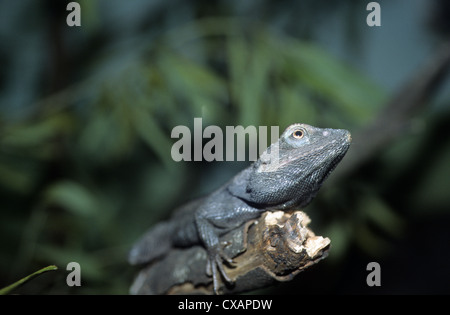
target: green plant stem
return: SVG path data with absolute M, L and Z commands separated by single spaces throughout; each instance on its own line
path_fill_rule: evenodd
M 50 265 L 35 272 L 27 276 L 8 286 L 4 288 L 0 289 L 0 295 L 4 295 L 9 293 L 16 288 L 35 277 L 35 276 L 39 275 L 48 271 L 53 271 L 59 269 L 54 265 Z

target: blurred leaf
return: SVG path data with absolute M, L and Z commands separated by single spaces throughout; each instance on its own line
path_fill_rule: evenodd
M 83 27 L 83 31 L 86 31 L 86 28 L 89 32 L 93 32 L 97 30 L 97 29 L 100 25 L 99 14 L 98 1 L 80 0 L 79 0 L 83 22 L 82 23 Z
M 158 65 L 160 70 L 165 79 L 168 86 L 168 90 L 173 92 L 177 95 L 190 100 L 191 96 L 201 96 L 214 99 L 218 102 L 223 101 L 226 97 L 225 82 L 208 67 L 199 65 L 187 59 L 169 52 L 159 54 Z M 189 105 L 195 106 L 194 102 Z
M 313 124 L 316 119 L 316 115 L 315 106 L 311 100 L 305 92 L 301 89 L 295 89 L 291 87 L 287 87 L 282 85 L 279 88 L 279 103 L 280 101 L 279 110 L 280 111 L 279 116 L 280 124 L 282 123 L 285 125 L 291 124 L 295 121 L 299 121 L 305 123 Z
M 48 204 L 59 206 L 77 216 L 87 217 L 95 215 L 99 212 L 97 200 L 93 194 L 84 187 L 78 183 L 66 180 L 54 184 L 47 188 L 44 194 L 44 201 Z
M 24 194 L 30 192 L 34 186 L 38 173 L 35 165 L 31 161 L 27 163 L 26 162 L 12 161 L 8 159 L 2 159 L 0 156 L 0 184 L 8 190 L 11 190 L 17 193 Z
M 355 226 L 355 233 L 353 238 L 356 244 L 358 244 L 360 248 L 368 254 L 375 257 L 385 254 L 391 248 L 391 244 L 377 234 L 365 224 L 360 224 Z
M 228 44 L 228 59 L 231 81 L 231 91 L 233 99 L 240 111 L 239 123 L 245 126 L 252 125 L 257 125 L 261 120 L 262 112 L 268 91 L 268 86 L 269 72 L 271 68 L 271 57 L 269 49 L 261 36 L 255 38 L 253 43 L 247 43 L 242 36 L 231 37 Z
M 438 211 L 442 211 L 445 212 L 449 210 L 450 199 L 449 186 L 448 186 L 450 175 L 450 147 L 448 144 L 437 157 L 435 157 L 434 162 L 427 165 L 428 170 L 425 175 L 425 176 L 418 184 L 417 188 L 411 194 L 416 211 L 421 215 L 427 215 L 434 214 Z M 444 144 L 441 141 L 440 144 Z
M 362 214 L 366 216 L 369 220 L 373 222 L 380 228 L 392 236 L 398 237 L 403 235 L 405 227 L 405 223 L 403 219 L 398 215 L 394 211 L 394 210 L 385 203 L 384 203 L 382 199 L 377 197 L 373 194 L 367 194 L 362 198 L 360 206 L 362 211 Z
M 279 46 L 283 45 L 282 55 L 288 57 L 286 64 L 286 71 L 290 72 L 299 80 L 318 93 L 326 97 L 329 101 L 337 106 L 348 115 L 352 117 L 352 121 L 358 121 L 359 124 L 363 124 L 371 119 L 376 109 L 382 104 L 386 96 L 382 89 L 362 75 L 336 59 L 314 44 L 292 40 L 288 41 L 287 40 L 282 43 L 274 40 L 274 44 Z
M 38 146 L 46 145 L 50 139 L 58 135 L 65 133 L 73 128 L 73 117 L 66 114 L 59 114 L 50 116 L 32 123 L 29 122 L 11 126 L 5 130 L 0 139 L 0 143 L 6 146 L 21 147 L 26 147 L 24 148 L 32 147 L 36 148 Z
M 122 157 L 128 150 L 133 142 L 131 132 L 127 126 L 127 122 L 123 120 L 127 114 L 112 105 L 109 111 L 100 111 L 92 115 L 84 127 L 79 138 L 79 146 L 81 150 L 87 154 L 91 158 L 103 162 Z
M 172 159 L 170 155 L 171 149 L 171 143 L 166 133 L 162 131 L 156 120 L 141 106 L 137 106 L 133 108 L 134 113 L 134 117 L 133 119 L 135 123 L 136 132 L 145 143 L 155 152 L 159 159 L 166 167 L 170 168 L 171 166 Z
M 344 256 L 346 252 L 350 242 L 349 241 L 351 237 L 351 231 L 350 227 L 347 223 L 342 221 L 337 223 L 337 221 L 327 226 L 321 234 L 325 237 L 331 238 L 331 244 L 330 259 L 338 261 Z

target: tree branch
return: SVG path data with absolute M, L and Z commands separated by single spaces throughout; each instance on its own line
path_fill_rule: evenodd
M 268 286 L 278 281 L 290 281 L 299 273 L 327 256 L 330 245 L 330 239 L 315 235 L 307 226 L 310 222 L 309 216 L 300 211 L 290 213 L 278 211 L 274 212 L 265 212 L 259 220 L 249 222 L 241 228 L 232 231 L 221 238 L 226 244 L 224 250 L 235 262 L 235 267 L 226 267 L 227 275 L 235 282 L 231 285 L 222 281 L 220 291 L 226 294 L 243 292 L 257 289 Z M 185 249 L 174 249 L 162 259 L 148 266 L 139 273 L 131 288 L 130 293 L 135 294 L 213 294 L 212 279 L 206 275 L 206 252 L 200 245 Z
M 450 42 L 445 42 L 429 58 L 400 88 L 387 102 L 382 111 L 380 111 L 371 124 L 362 129 L 352 133 L 353 140 L 351 148 L 343 160 L 330 178 L 324 184 L 330 186 L 335 185 L 340 180 L 348 177 L 348 175 L 358 170 L 360 166 L 367 162 L 381 150 L 389 145 L 398 138 L 412 131 L 412 127 L 415 115 L 422 109 L 426 107 L 431 99 L 446 77 L 450 64 Z

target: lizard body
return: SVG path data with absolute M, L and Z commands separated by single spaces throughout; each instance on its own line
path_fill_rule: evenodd
M 338 129 L 324 129 L 302 124 L 293 124 L 284 131 L 279 140 L 270 146 L 257 161 L 239 173 L 227 183 L 208 196 L 190 202 L 177 210 L 169 221 L 159 223 L 144 234 L 142 238 L 134 245 L 129 255 L 130 264 L 148 263 L 166 254 L 173 247 L 185 247 L 200 244 L 206 249 L 208 257 L 207 273 L 212 276 L 215 291 L 217 294 L 219 272 L 227 282 L 231 282 L 224 271 L 223 266 L 224 261 L 230 265 L 234 262 L 224 254 L 219 241 L 220 236 L 242 225 L 250 220 L 258 218 L 265 210 L 290 210 L 303 208 L 315 197 L 323 182 L 344 156 L 350 146 L 351 138 L 349 131 Z

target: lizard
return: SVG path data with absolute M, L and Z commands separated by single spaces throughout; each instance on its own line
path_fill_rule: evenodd
M 317 194 L 324 181 L 346 154 L 351 142 L 351 135 L 349 131 L 342 129 L 320 128 L 297 123 L 289 126 L 282 134 L 279 139 L 268 147 L 253 164 L 240 172 L 217 190 L 206 196 L 192 201 L 177 209 L 169 220 L 161 222 L 150 228 L 132 247 L 129 253 L 128 260 L 131 265 L 149 263 L 165 255 L 174 247 L 187 247 L 197 245 L 203 246 L 207 254 L 206 274 L 212 278 L 214 293 L 218 294 L 220 276 L 228 283 L 233 283 L 224 270 L 224 263 L 233 267 L 234 261 L 224 253 L 219 237 L 251 220 L 256 219 L 265 211 L 280 210 L 287 211 L 301 209 L 307 206 Z

